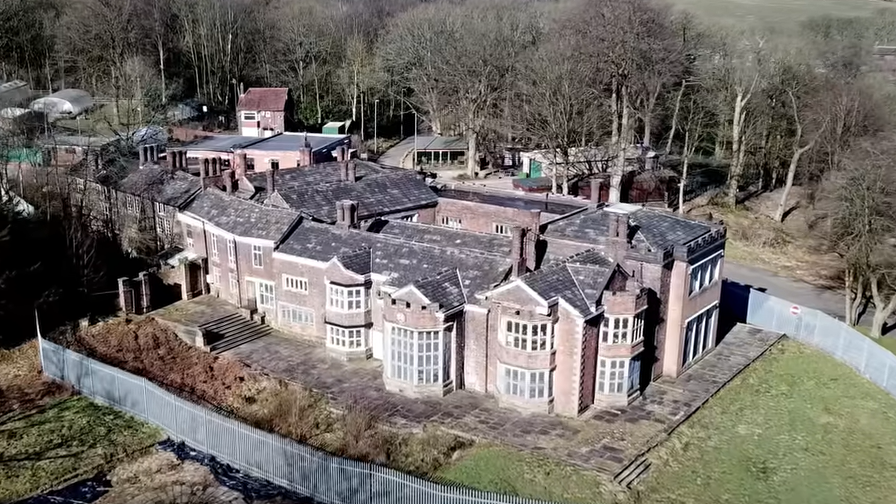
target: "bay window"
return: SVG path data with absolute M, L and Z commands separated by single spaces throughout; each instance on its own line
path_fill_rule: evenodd
M 504 325 L 504 339 L 505 345 L 511 348 L 527 351 L 542 351 L 553 349 L 553 344 L 552 324 L 548 322 L 528 322 L 510 319 L 506 319 Z
M 449 375 L 450 358 L 451 354 L 449 346 L 450 340 L 442 329 L 417 330 L 391 325 L 389 335 L 389 356 L 388 373 L 390 378 L 416 385 L 431 385 L 443 383 Z
M 686 366 L 709 350 L 714 338 L 713 329 L 718 307 L 715 304 L 687 320 L 685 329 L 685 333 L 683 341 L 682 366 Z
M 525 399 L 546 399 L 552 397 L 553 376 L 551 370 L 527 370 L 504 365 L 499 362 L 499 386 L 502 394 Z
M 612 359 L 600 358 L 598 361 L 598 393 L 606 395 L 621 395 L 628 396 L 630 393 L 638 390 L 640 386 L 640 371 L 641 369 L 639 356 L 634 358 Z
M 606 344 L 635 344 L 643 339 L 644 331 L 644 319 L 645 311 L 643 310 L 634 315 L 614 316 L 616 315 L 604 315 L 601 325 L 600 333 L 601 335 L 601 343 Z
M 330 284 L 328 287 L 327 306 L 329 308 L 345 312 L 355 312 L 365 310 L 367 307 L 366 287 L 346 287 Z
M 366 328 L 345 328 L 331 325 L 327 325 L 327 346 L 342 349 L 361 349 L 366 348 Z

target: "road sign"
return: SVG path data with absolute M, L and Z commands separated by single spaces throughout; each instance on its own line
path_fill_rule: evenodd
M 790 313 L 795 316 L 800 315 L 801 311 L 801 307 L 796 305 L 792 305 L 790 309 Z

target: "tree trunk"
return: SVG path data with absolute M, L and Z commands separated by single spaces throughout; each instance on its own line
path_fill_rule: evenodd
M 627 88 L 624 85 L 621 89 L 621 116 L 618 127 L 618 133 L 616 145 L 616 158 L 611 173 L 608 203 L 621 203 L 622 182 L 625 171 L 625 166 L 627 150 L 627 143 L 629 127 L 629 108 Z
M 863 276 L 858 274 L 851 268 L 847 268 L 844 276 L 846 305 L 845 314 L 845 320 L 848 325 L 853 326 L 858 323 L 858 311 L 862 303 L 865 299 L 865 294 L 864 290 L 865 284 L 865 280 Z
M 732 122 L 732 160 L 729 171 L 728 184 L 726 195 L 726 203 L 731 207 L 735 206 L 740 181 L 743 158 L 743 110 L 744 106 L 743 93 L 738 91 L 735 101 L 734 112 Z
M 685 134 L 683 154 L 682 173 L 679 185 L 678 212 L 679 214 L 683 214 L 685 190 L 687 181 L 690 153 L 690 139 L 689 130 L 685 130 Z
M 783 222 L 785 211 L 786 213 L 787 199 L 791 190 L 800 158 L 805 152 L 813 147 L 815 140 L 803 147 L 796 149 L 794 152 L 790 162 L 781 199 L 778 206 L 775 216 L 775 220 L 780 223 Z
M 161 82 L 161 86 L 162 102 L 166 104 L 167 100 L 166 83 L 164 61 L 164 50 L 161 41 L 158 41 L 159 61 L 160 74 Z
M 872 321 L 871 336 L 875 338 L 881 337 L 883 328 L 886 322 L 896 309 L 896 293 L 890 293 L 889 299 L 886 299 L 886 295 L 880 292 L 879 284 L 880 282 L 880 274 L 870 276 L 870 282 L 872 297 L 875 307 L 875 312 Z
M 467 173 L 470 178 L 474 178 L 478 173 L 478 135 L 476 131 L 471 128 L 467 128 L 465 132 L 467 143 L 467 158 L 466 162 L 467 168 Z
M 676 131 L 677 126 L 677 122 L 680 108 L 680 103 L 684 92 L 685 86 L 685 81 L 683 80 L 679 91 L 676 98 L 674 109 L 669 136 L 667 142 L 665 151 L 667 155 L 672 152 L 671 151 L 675 130 Z
M 644 131 L 643 135 L 642 144 L 645 147 L 649 147 L 651 144 L 652 115 L 652 111 L 648 111 L 644 116 L 643 120 L 644 122 Z

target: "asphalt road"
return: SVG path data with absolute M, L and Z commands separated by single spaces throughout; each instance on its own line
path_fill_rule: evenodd
M 820 310 L 843 321 L 845 307 L 844 293 L 818 287 L 805 282 L 779 276 L 772 272 L 756 267 L 725 261 L 724 270 L 724 276 L 729 280 L 761 290 L 773 296 L 790 301 L 796 304 Z M 866 311 L 860 320 L 863 325 L 870 325 L 872 314 Z

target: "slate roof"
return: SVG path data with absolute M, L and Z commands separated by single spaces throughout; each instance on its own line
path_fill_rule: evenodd
M 424 180 L 418 179 L 414 173 L 403 170 L 388 169 L 367 163 L 355 162 L 358 176 L 354 182 L 341 182 L 338 163 L 327 163 L 309 169 L 281 170 L 276 179 L 276 191 L 289 208 L 306 213 L 318 219 L 328 222 L 336 222 L 336 202 L 344 200 L 358 201 L 358 219 L 368 219 L 401 211 L 436 205 L 438 198 Z M 267 197 L 265 173 L 248 176 L 255 187 L 260 189 L 252 199 L 262 203 Z
M 398 238 L 408 242 L 430 244 L 436 246 L 447 247 L 458 249 L 479 251 L 503 255 L 508 255 L 511 250 L 511 237 L 502 235 L 482 233 L 408 222 L 396 220 L 378 220 L 371 224 L 368 231 Z
M 447 310 L 460 306 L 466 303 L 466 299 L 460 277 L 457 269 L 446 269 L 432 276 L 414 282 L 413 285 L 418 291 L 430 301 L 439 305 L 442 309 Z
M 241 96 L 238 103 L 238 110 L 257 111 L 284 111 L 288 97 L 288 88 L 249 88 L 244 95 Z
M 550 199 L 525 197 L 476 191 L 461 190 L 457 189 L 442 188 L 437 191 L 440 198 L 468 201 L 506 208 L 513 208 L 523 210 L 536 210 L 555 215 L 563 215 L 583 208 L 588 204 L 570 201 L 566 202 L 559 202 Z
M 296 212 L 289 210 L 266 207 L 252 202 L 229 196 L 216 189 L 207 189 L 200 192 L 192 202 L 186 207 L 185 212 L 205 220 L 213 225 L 237 236 L 275 241 L 279 240 L 289 229 L 298 216 Z
M 335 149 L 337 143 L 348 142 L 349 135 L 334 135 L 303 133 L 287 133 L 289 132 L 271 136 L 246 148 L 250 151 L 277 152 L 282 151 L 293 151 L 298 152 L 304 145 L 306 139 L 314 153 L 322 150 Z
M 200 181 L 195 177 L 181 171 L 177 171 L 172 174 L 168 169 L 157 166 L 146 166 L 141 169 L 134 170 L 118 183 L 118 189 L 123 192 L 148 198 L 152 201 L 179 208 L 189 201 L 189 199 L 199 191 L 201 186 Z
M 597 302 L 604 290 L 609 279 L 616 267 L 616 263 L 596 250 L 590 250 L 571 257 L 564 263 L 555 263 L 521 277 L 521 281 L 545 300 L 559 298 L 570 304 L 576 311 L 583 315 L 588 315 L 595 311 Z
M 390 277 L 386 284 L 399 288 L 433 276 L 447 269 L 457 269 L 461 284 L 467 296 L 490 288 L 504 280 L 512 264 L 507 255 L 489 254 L 409 242 L 393 237 L 355 230 L 349 230 L 330 225 L 304 220 L 279 247 L 279 252 L 324 262 L 328 261 L 334 257 L 366 247 L 371 249 L 371 272 Z
M 610 213 L 621 207 L 621 212 L 629 215 L 631 224 L 630 236 L 634 244 L 646 246 L 649 250 L 658 251 L 675 245 L 686 244 L 714 230 L 710 225 L 687 219 L 671 213 L 649 208 L 636 207 L 632 205 L 617 205 L 619 206 L 590 209 L 549 223 L 543 233 L 545 237 L 563 239 L 583 243 L 596 244 L 601 242 L 607 237 L 610 220 Z
M 336 256 L 340 263 L 348 270 L 360 275 L 366 275 L 371 273 L 371 251 L 369 247 L 365 247 L 356 251 L 340 254 Z

